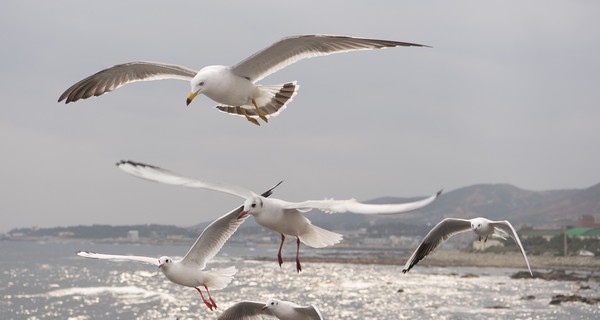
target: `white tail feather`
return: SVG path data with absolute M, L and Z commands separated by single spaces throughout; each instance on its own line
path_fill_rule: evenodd
M 205 271 L 209 279 L 205 284 L 211 289 L 222 289 L 226 287 L 232 281 L 234 276 L 237 272 L 237 269 L 234 267 L 230 267 L 225 269 L 214 269 L 209 271 Z
M 288 103 L 292 101 L 299 88 L 299 87 L 295 81 L 283 84 L 271 85 L 260 85 L 258 88 L 260 93 L 254 99 L 260 111 L 268 117 L 275 116 L 285 109 Z M 224 112 L 241 116 L 248 116 L 256 118 L 258 114 L 254 105 L 250 104 L 240 106 L 219 105 L 215 107 Z
M 298 236 L 301 242 L 308 246 L 315 248 L 320 248 L 324 247 L 331 246 L 338 243 L 342 240 L 343 236 L 340 234 L 329 231 L 313 225 L 309 224 L 304 232 Z

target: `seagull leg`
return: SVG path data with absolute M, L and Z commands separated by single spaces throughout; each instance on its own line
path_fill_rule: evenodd
M 277 257 L 278 257 L 278 261 L 280 268 L 283 262 L 281 253 L 285 238 L 284 234 L 281 234 L 281 241 Z
M 481 236 L 478 236 L 478 241 L 481 242 Z
M 243 115 L 245 116 L 248 121 L 256 125 L 260 126 L 260 123 L 255 119 L 249 116 L 246 111 L 243 107 L 239 107 Z
M 300 240 L 297 236 L 297 246 L 296 259 L 296 263 L 297 271 L 299 274 L 302 270 L 299 258 L 299 250 L 300 244 Z
M 265 114 L 261 111 L 259 109 L 254 98 L 252 98 L 251 101 L 254 106 L 255 106 L 257 113 L 262 120 L 266 122 L 268 122 L 268 119 Z
M 488 238 L 488 236 L 486 236 L 484 242 L 484 243 L 487 242 Z
M 209 301 L 206 300 L 203 295 L 200 288 L 195 287 L 196 291 L 197 290 L 201 297 L 205 305 L 212 311 L 214 306 L 215 310 L 216 309 L 216 305 L 214 305 Z M 207 291 L 208 293 L 208 290 Z M 209 296 L 210 298 L 210 295 Z
M 204 286 L 208 295 L 210 301 L 214 307 L 216 309 L 217 309 L 217 305 L 216 304 L 211 296 L 207 286 L 206 287 L 206 283 Z

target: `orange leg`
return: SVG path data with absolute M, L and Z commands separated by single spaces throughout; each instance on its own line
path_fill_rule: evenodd
M 216 303 L 215 305 L 213 300 L 212 302 L 212 298 L 210 298 L 210 293 L 209 295 L 210 301 L 206 300 L 203 295 L 200 289 L 196 287 L 195 289 L 197 290 L 201 297 L 205 305 L 212 311 L 214 307 L 216 310 Z M 208 290 L 207 288 L 207 292 L 208 294 Z M 206 289 L 206 286 L 205 287 Z

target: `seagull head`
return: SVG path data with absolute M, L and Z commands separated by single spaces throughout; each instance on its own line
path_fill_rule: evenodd
M 243 217 L 247 215 L 248 214 L 255 214 L 262 210 L 263 206 L 263 201 L 260 197 L 256 196 L 258 197 L 253 197 L 246 200 L 244 204 L 243 208 L 238 217 L 238 219 Z
M 170 257 L 166 256 L 162 256 L 164 257 L 159 258 L 158 263 L 159 261 L 159 266 L 158 268 L 162 270 L 168 266 L 169 264 L 173 262 L 173 261 Z
M 263 310 L 267 309 L 272 308 L 270 309 L 275 308 L 279 305 L 279 300 L 275 299 L 269 299 L 266 303 L 261 309 L 262 310 Z
M 476 232 L 482 229 L 483 223 L 484 222 L 479 219 L 472 219 L 471 222 L 471 229 L 475 232 Z
M 200 71 L 190 82 L 191 90 L 188 96 L 186 101 L 186 105 L 189 105 L 195 97 L 203 91 L 205 87 L 206 81 L 206 80 L 204 76 Z

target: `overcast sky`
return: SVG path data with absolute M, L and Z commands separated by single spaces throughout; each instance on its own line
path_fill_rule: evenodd
M 16 227 L 156 223 L 186 226 L 218 217 L 242 202 L 238 198 L 205 190 L 193 190 L 143 181 L 124 174 L 113 165 L 121 158 L 152 163 L 189 176 L 241 185 L 259 192 L 284 179 L 274 196 L 293 201 L 326 197 L 368 199 L 383 196 L 427 196 L 442 188 L 448 191 L 478 183 L 509 183 L 528 190 L 585 188 L 600 182 L 600 1 L 446 1 L 433 4 L 423 1 L 289 1 L 47 1 L 5 0 L 0 2 L 1 87 L 0 124 L 0 233 Z M 190 83 L 176 80 L 133 83 L 106 95 L 66 105 L 56 102 L 61 93 L 74 83 L 110 65 L 138 60 L 150 60 L 184 65 L 196 69 L 213 64 L 234 64 L 284 36 L 319 33 L 337 34 L 421 43 L 434 48 L 401 48 L 356 52 L 304 60 L 260 81 L 265 85 L 297 80 L 302 88 L 286 110 L 259 128 L 244 119 L 218 112 L 209 98 L 200 95 L 189 107 L 184 106 Z

